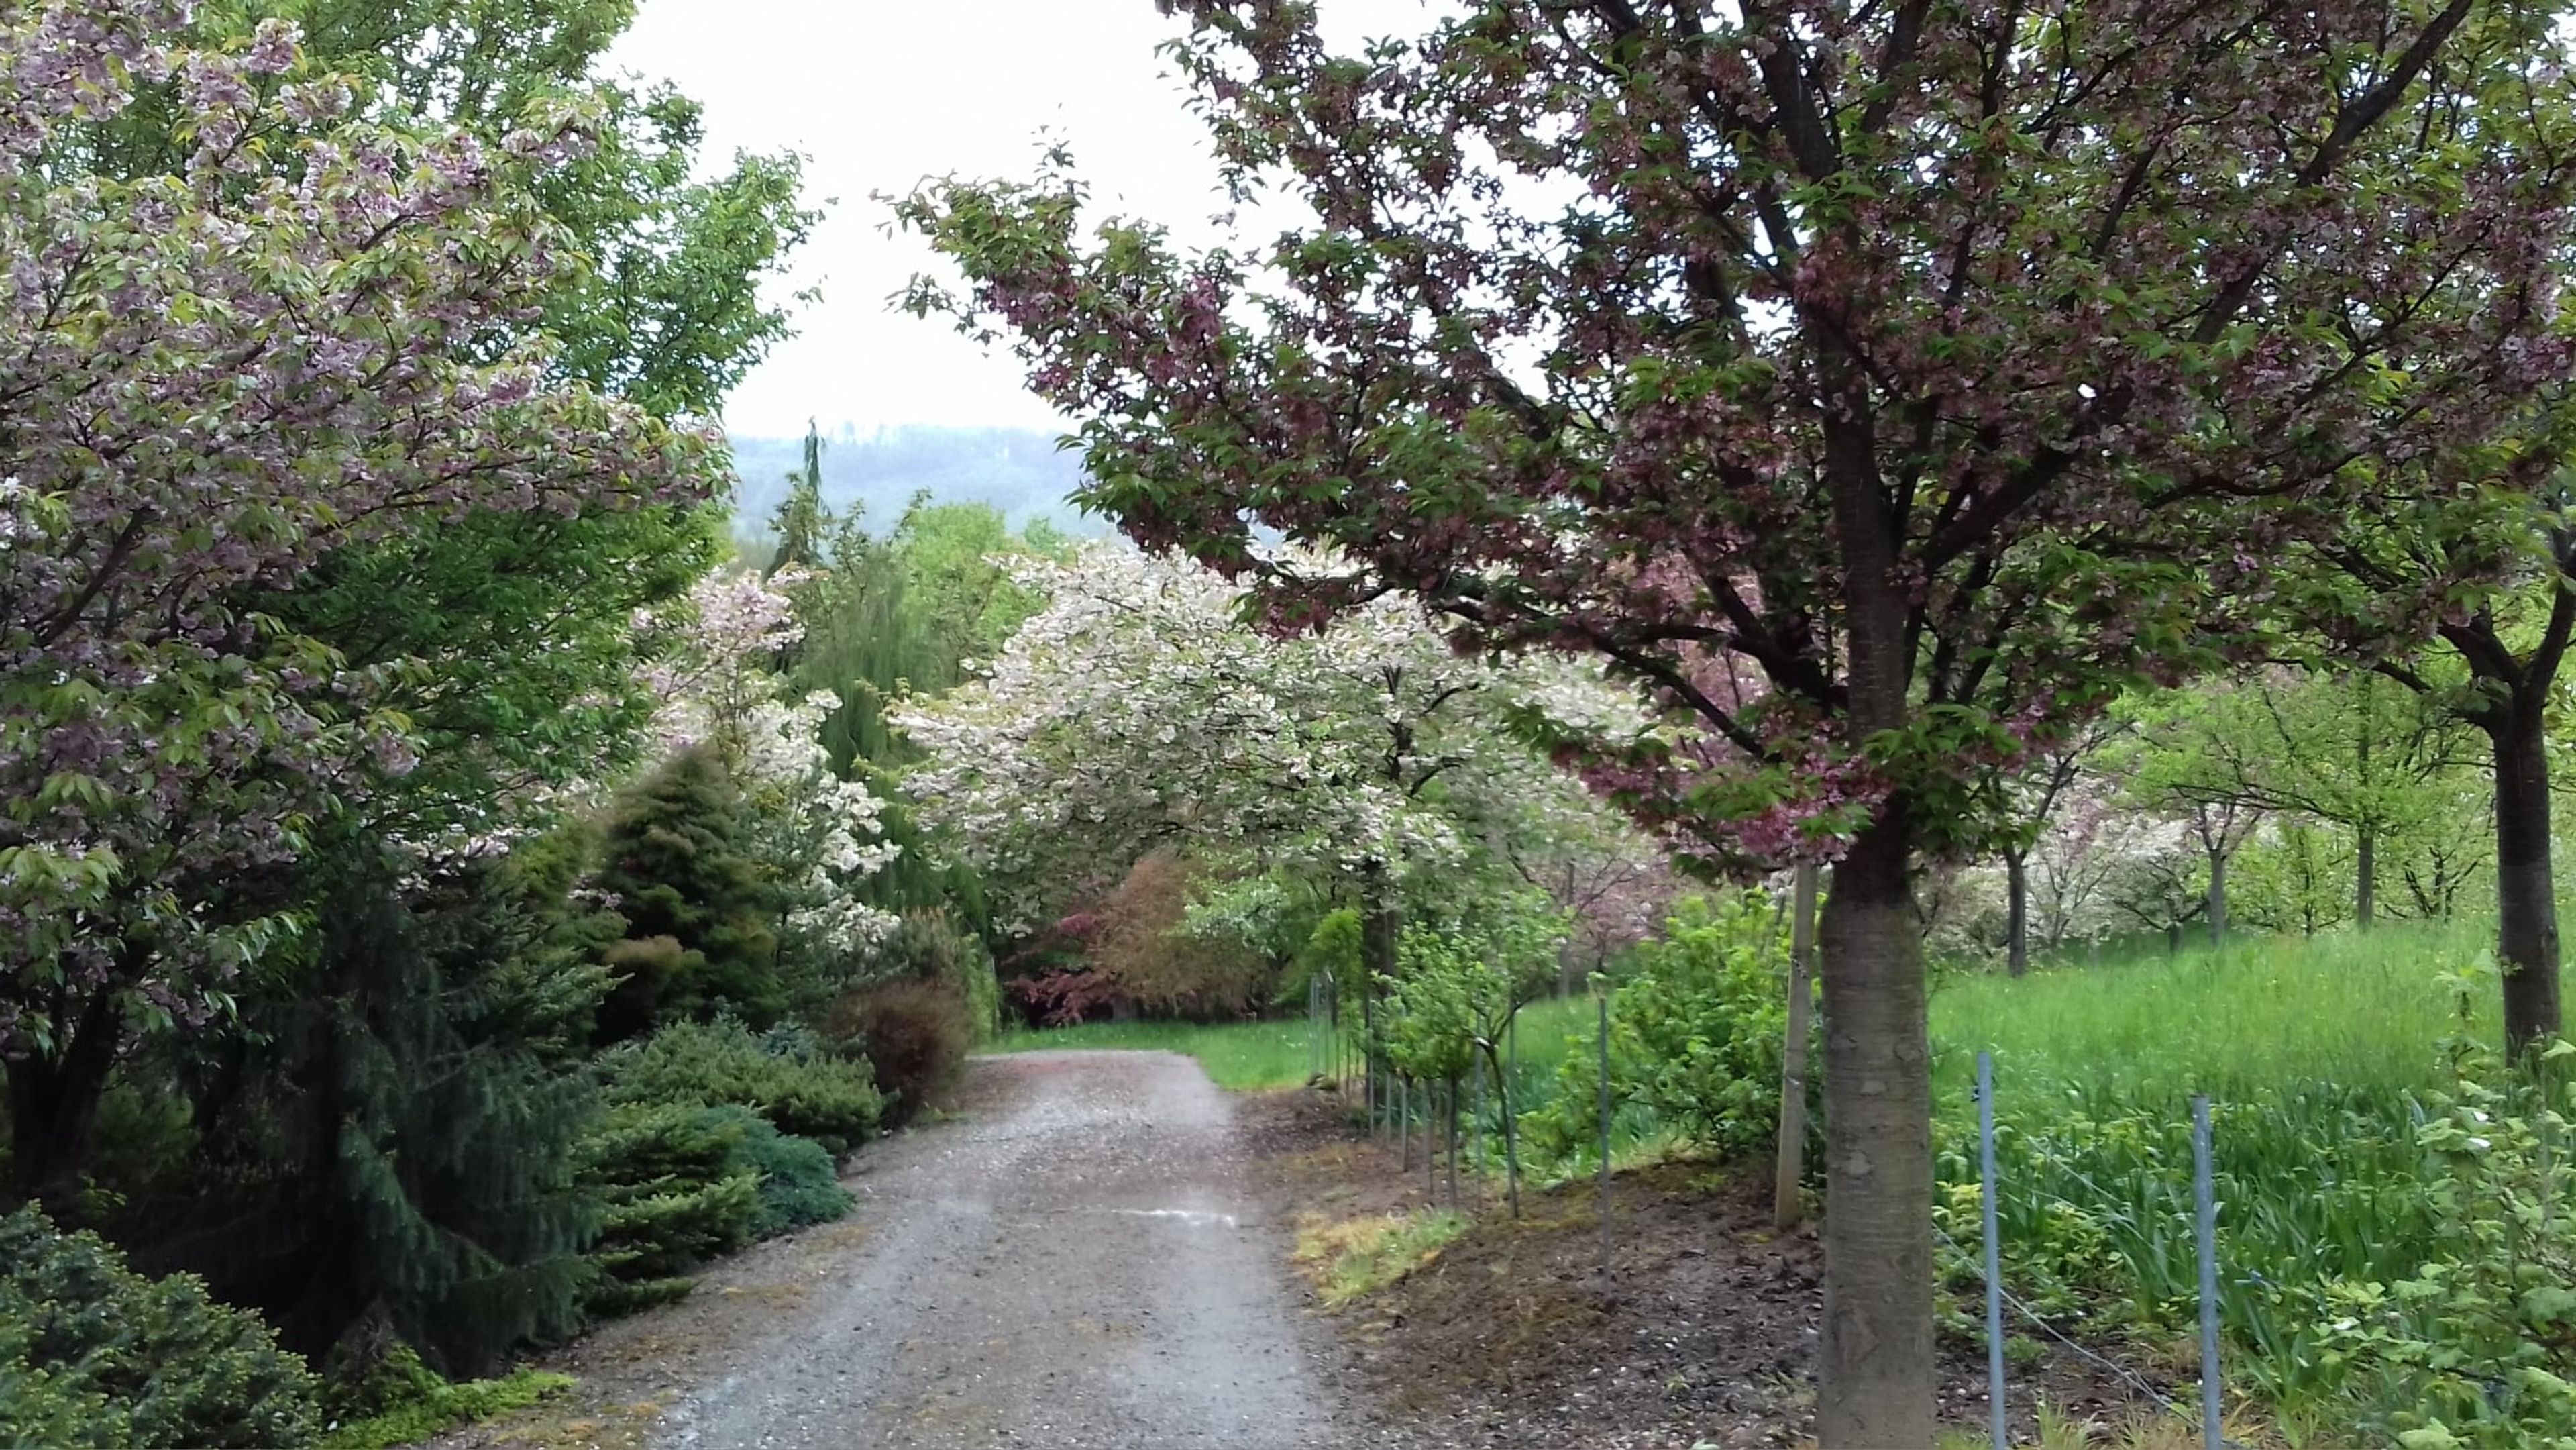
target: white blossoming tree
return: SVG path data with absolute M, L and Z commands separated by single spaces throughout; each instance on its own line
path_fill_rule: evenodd
M 1396 902 L 1404 888 L 1499 858 L 1487 846 L 1509 841 L 1540 883 L 1565 875 L 1560 856 L 1588 841 L 1635 859 L 1639 841 L 1549 765 L 1512 725 L 1531 711 L 1591 729 L 1640 717 L 1634 703 L 1587 668 L 1556 661 L 1496 661 L 1457 653 L 1416 603 L 1389 597 L 1340 616 L 1319 632 L 1280 637 L 1245 623 L 1244 590 L 1193 562 L 1102 544 L 1064 563 L 1025 561 L 1018 576 L 1049 599 L 970 686 L 900 709 L 893 719 L 928 756 L 906 782 L 924 812 L 982 872 L 1007 922 L 1024 930 L 1108 887 L 1137 858 L 1164 845 L 1239 858 L 1255 868 L 1327 875 L 1353 888 L 1368 908 L 1370 959 L 1392 966 Z

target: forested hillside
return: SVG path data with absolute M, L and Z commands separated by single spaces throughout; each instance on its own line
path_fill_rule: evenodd
M 1058 449 L 1055 433 L 1036 429 L 903 426 L 862 434 L 846 427 L 823 438 L 822 495 L 828 504 L 876 529 L 891 528 L 915 494 L 926 493 L 938 501 L 982 504 L 994 508 L 1015 530 L 1044 519 L 1066 535 L 1097 535 L 1107 525 L 1079 511 L 1071 501 L 1084 477 L 1079 453 Z M 805 440 L 733 434 L 728 437 L 739 482 L 735 517 L 748 526 L 767 519 L 786 495 L 788 476 L 803 466 Z

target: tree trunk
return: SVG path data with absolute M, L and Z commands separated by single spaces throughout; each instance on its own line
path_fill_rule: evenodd
M 1459 1169 L 1460 1135 L 1458 1080 L 1453 1076 L 1447 1080 L 1444 1090 L 1445 1130 L 1447 1157 L 1447 1187 L 1449 1206 L 1453 1211 L 1459 1206 Z
M 2227 927 L 2227 906 L 2226 883 L 2227 853 L 2214 850 L 2209 853 L 2209 878 L 2206 896 L 2206 911 L 2210 941 L 2213 947 L 2223 946 Z
M 103 991 L 91 995 L 58 1052 L 50 1056 L 31 1055 L 6 1061 L 13 1189 L 19 1198 L 36 1203 L 60 1223 L 76 1220 L 82 1179 L 94 1138 L 99 1109 L 117 1053 L 122 1023 L 111 996 Z
M 1930 1447 L 1934 1438 L 1932 1188 L 1926 980 L 1909 885 L 1911 825 L 1899 800 L 1855 840 L 1835 869 L 1821 924 L 1828 1174 L 1818 1436 L 1824 1450 Z
M 1786 1021 L 1784 1034 L 1782 1085 L 1775 1178 L 1775 1225 L 1783 1230 L 1796 1226 L 1804 1217 L 1803 1154 L 1807 1132 L 1807 1087 L 1812 987 L 1811 964 L 1814 946 L 1818 867 L 1812 862 L 1802 862 L 1796 867 Z
M 2372 929 L 2375 918 L 2376 884 L 2376 822 L 2367 820 L 2357 828 L 2355 916 L 2358 929 L 2366 933 Z M 2366 790 L 2373 788 L 2372 749 L 2375 732 L 2375 685 L 2373 676 L 2364 673 L 2358 677 L 2361 700 L 2362 727 L 2356 739 L 2357 781 Z
M 2500 706 L 2489 732 L 2494 747 L 2499 917 L 2498 956 L 2501 964 L 2505 1039 L 2508 1052 L 2514 1056 L 2560 1031 L 2559 974 L 2560 956 L 2551 855 L 2551 802 L 2540 702 L 2519 696 Z
M 2025 976 L 2028 965 L 2028 886 L 2026 853 L 2019 851 L 2006 852 L 2008 887 L 2008 972 L 2013 977 Z

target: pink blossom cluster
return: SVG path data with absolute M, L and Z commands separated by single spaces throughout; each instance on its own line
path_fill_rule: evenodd
M 293 924 L 258 907 L 260 875 L 293 858 L 312 821 L 410 766 L 407 723 L 373 706 L 384 670 L 358 670 L 260 610 L 261 596 L 291 590 L 319 557 L 481 510 L 570 512 L 708 498 L 719 482 L 711 442 L 555 376 L 529 322 L 553 274 L 556 242 L 535 191 L 581 144 L 579 117 L 543 113 L 496 155 L 468 135 L 404 130 L 354 117 L 355 84 L 304 72 L 292 26 L 272 20 L 235 51 L 186 48 L 178 8 L 145 0 L 50 0 L 0 11 L 0 420 L 11 446 L 0 502 L 0 982 L 0 1044 L 19 1050 L 51 1033 L 35 980 L 128 991 L 185 1020 L 220 1003 L 214 982 Z M 66 129 L 116 119 L 145 88 L 165 87 L 190 153 L 175 173 L 116 178 L 79 172 Z

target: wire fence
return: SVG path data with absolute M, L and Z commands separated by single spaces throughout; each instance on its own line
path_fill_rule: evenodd
M 2199 1404 L 2180 1402 L 2154 1379 L 2078 1341 L 2013 1290 L 2002 1266 L 1996 1162 L 1996 1117 L 1992 1055 L 1980 1052 L 1976 1066 L 1983 1241 L 1972 1250 L 1936 1221 L 1932 1231 L 1953 1252 L 1980 1265 L 1985 1288 L 1991 1434 L 1997 1450 L 2008 1447 L 2007 1314 L 2141 1400 L 2200 1428 L 2204 1450 L 2249 1450 L 2223 1432 L 2223 1376 L 2219 1340 L 2219 1251 L 2210 1100 L 2197 1096 L 2192 1103 L 2194 1246 L 2199 1272 Z M 1446 1153 L 1446 1195 L 1452 1208 L 1460 1205 L 1459 1158 L 1484 1163 L 1482 1143 L 1462 1141 L 1479 1133 L 1486 1113 L 1481 1063 L 1469 1082 L 1427 1083 L 1401 1079 L 1373 1054 L 1368 1026 L 1342 1010 L 1329 983 L 1317 981 L 1309 992 L 1310 1082 L 1341 1094 L 1378 1130 L 1396 1135 L 1405 1171 L 1412 1171 L 1418 1149 L 1429 1194 L 1439 1197 Z M 1599 1000 L 1598 1180 L 1602 1276 L 1613 1276 L 1612 1100 L 1606 997 Z M 2051 1157 L 2056 1166 L 2108 1204 L 2122 1201 L 2076 1167 Z M 2049 1203 L 2079 1210 L 2080 1206 L 2048 1194 Z M 1469 1184 L 1480 1185 L 1482 1174 L 1470 1172 Z

